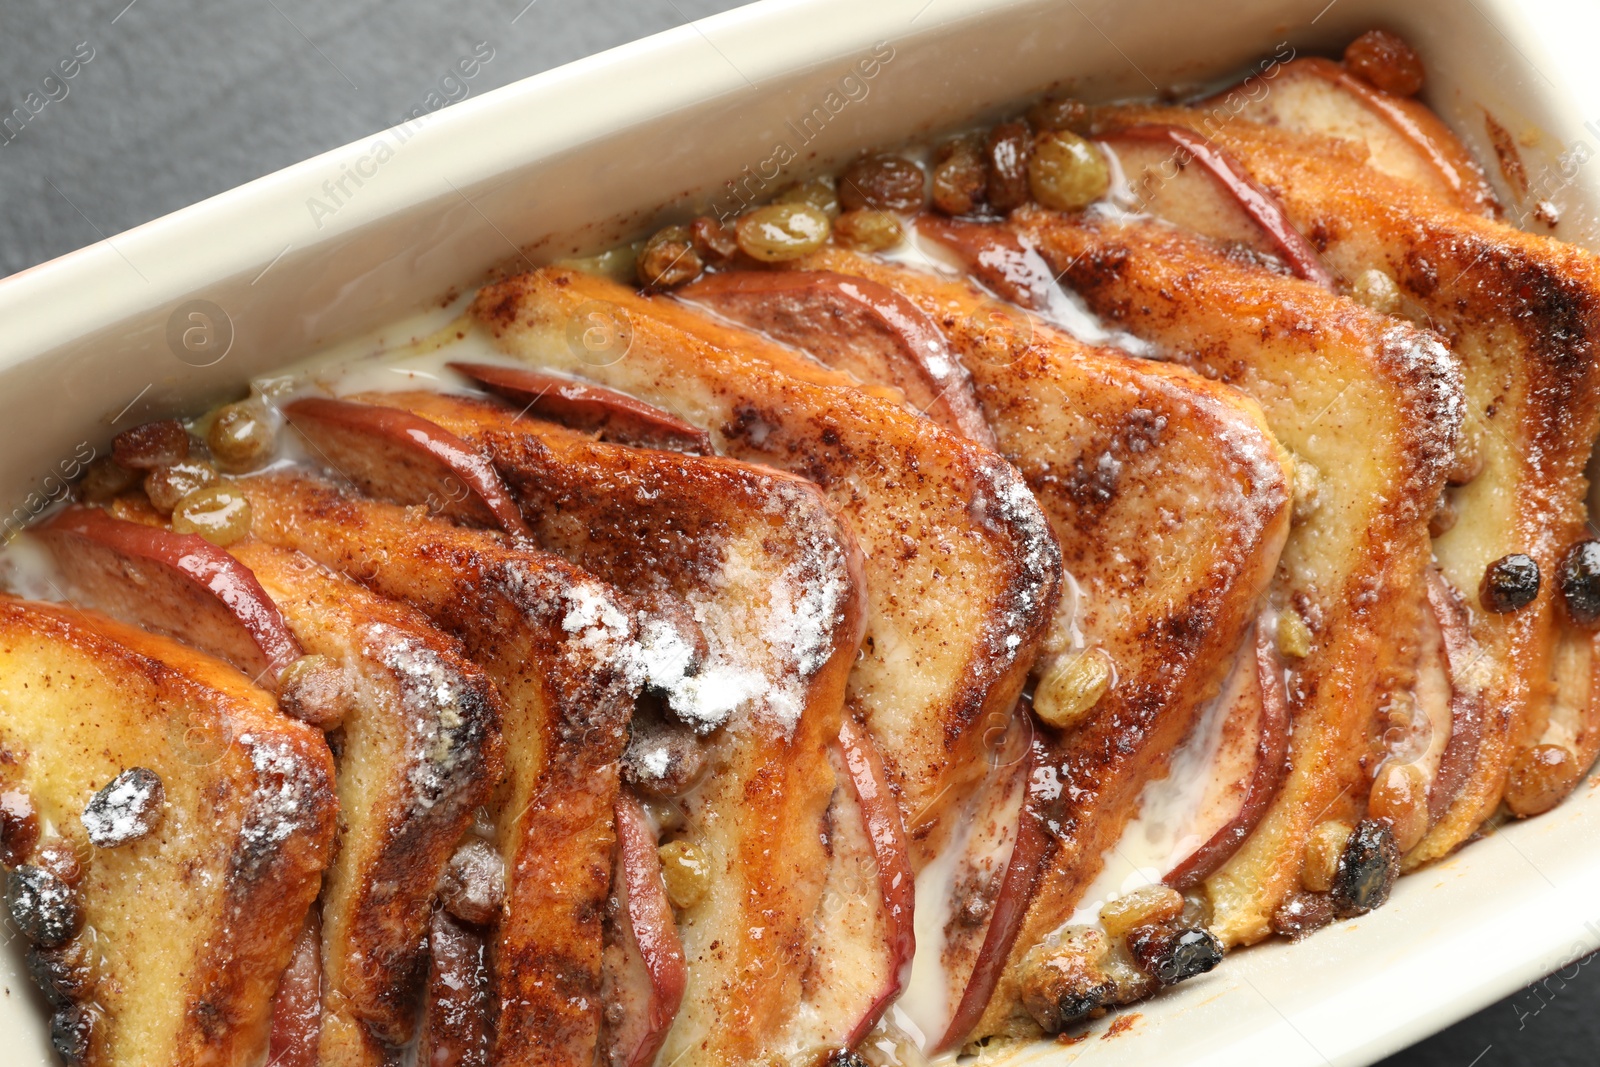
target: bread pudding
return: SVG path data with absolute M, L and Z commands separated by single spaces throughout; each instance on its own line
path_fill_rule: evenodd
M 62 505 L 5 549 L 11 595 L 0 601 L 0 844 L 10 910 L 67 1064 L 773 1065 L 816 1067 L 933 1063 L 1058 1033 L 1206 974 L 1266 937 L 1301 938 L 1384 905 L 1397 877 L 1452 854 L 1488 826 L 1549 811 L 1600 755 L 1592 644 L 1600 619 L 1600 543 L 1586 537 L 1585 471 L 1595 435 L 1600 266 L 1589 252 L 1511 227 L 1468 149 L 1417 98 L 1426 70 L 1405 41 L 1375 30 L 1332 58 L 1284 64 L 1270 94 L 1099 106 L 1053 96 L 1000 123 L 862 157 L 731 216 L 684 218 L 605 256 L 510 270 L 450 304 L 451 320 L 354 359 L 336 353 L 253 383 L 247 399 L 121 432 Z

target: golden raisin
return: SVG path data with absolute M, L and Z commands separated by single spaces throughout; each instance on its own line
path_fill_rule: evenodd
M 216 412 L 206 433 L 206 441 L 214 460 L 222 469 L 237 472 L 252 470 L 270 459 L 276 447 L 276 434 L 271 415 L 259 401 L 247 400 L 225 405 Z
M 1027 112 L 1027 119 L 1036 131 L 1068 131 L 1083 136 L 1089 132 L 1089 115 L 1087 107 L 1081 102 L 1072 98 L 1048 97 L 1035 103 Z
M 893 247 L 903 241 L 904 233 L 899 217 L 889 213 L 872 209 L 860 209 L 844 212 L 834 224 L 834 234 L 840 242 L 850 247 L 864 251 L 879 251 Z
M 1337 872 L 1339 860 L 1352 832 L 1352 827 L 1347 823 L 1337 820 L 1329 820 L 1318 825 L 1312 832 L 1305 845 L 1301 881 L 1304 888 L 1317 892 L 1329 891 Z
M 1078 722 L 1094 707 L 1109 688 L 1112 680 L 1112 669 L 1109 657 L 1102 649 L 1091 649 L 1077 655 L 1062 657 L 1046 673 L 1036 688 L 1033 701 L 1034 710 L 1042 720 L 1052 726 L 1064 729 Z
M 685 226 L 673 225 L 659 230 L 648 239 L 640 253 L 636 265 L 637 275 L 641 284 L 651 289 L 666 289 L 691 281 L 701 273 L 704 265 L 694 247 L 689 229 Z
M 1108 936 L 1114 940 L 1122 937 L 1129 931 L 1137 927 L 1154 923 L 1165 923 L 1178 919 L 1184 913 L 1185 901 L 1181 894 L 1167 886 L 1158 884 L 1144 887 L 1114 899 L 1103 906 L 1099 916 Z
M 248 498 L 236 489 L 226 485 L 215 485 L 197 490 L 184 497 L 173 510 L 172 525 L 174 532 L 181 534 L 197 534 L 213 544 L 225 547 L 249 534 L 251 523 L 251 510 Z
M 84 499 L 91 502 L 103 502 L 131 488 L 137 482 L 137 474 L 117 464 L 113 458 L 106 456 L 90 462 L 79 486 Z
M 112 439 L 113 458 L 120 466 L 132 470 L 147 470 L 179 462 L 188 456 L 190 444 L 186 428 L 177 420 L 164 420 L 143 424 L 118 434 Z
M 775 262 L 797 258 L 818 249 L 827 241 L 830 231 L 830 221 L 825 213 L 807 204 L 788 203 L 768 205 L 754 210 L 741 218 L 738 224 L 737 235 L 739 247 L 753 258 L 767 262 Z
M 1098 147 L 1068 131 L 1044 131 L 1036 137 L 1028 164 L 1028 184 L 1034 199 L 1047 208 L 1062 211 L 1080 210 L 1104 196 L 1109 188 L 1109 169 L 1103 154 Z
M 348 711 L 343 672 L 337 663 L 326 656 L 311 654 L 296 659 L 285 668 L 278 679 L 279 707 L 284 713 L 323 731 L 337 729 Z
M 1425 79 L 1425 69 L 1420 57 L 1408 43 L 1397 35 L 1381 30 L 1371 30 L 1355 39 L 1345 49 L 1344 62 L 1350 72 L 1386 92 L 1401 96 L 1413 96 L 1421 90 Z
M 1512 758 L 1505 795 L 1506 806 L 1517 816 L 1524 817 L 1541 814 L 1554 808 L 1572 789 L 1584 771 L 1570 750 L 1558 744 L 1540 744 L 1520 749 Z
M 1387 821 L 1400 852 L 1408 851 L 1421 841 L 1428 827 L 1428 792 L 1427 781 L 1421 769 L 1411 764 L 1396 764 L 1382 769 L 1369 794 L 1369 816 Z
M 144 489 L 153 506 L 163 514 L 170 514 L 183 498 L 197 491 L 216 484 L 220 480 L 217 471 L 207 463 L 195 460 L 179 462 L 150 471 L 144 477 Z
M 1300 615 L 1291 608 L 1287 608 L 1279 614 L 1277 626 L 1276 639 L 1279 653 L 1288 658 L 1299 659 L 1309 655 L 1313 647 L 1313 635 L 1311 629 Z
M 841 176 L 838 185 L 839 199 L 845 209 L 854 210 L 865 208 L 908 213 L 920 210 L 925 203 L 925 177 L 921 167 L 911 160 L 898 156 L 880 153 L 864 156 L 851 163 Z
M 678 840 L 660 846 L 658 852 L 667 893 L 672 904 L 679 909 L 692 907 L 703 899 L 709 888 L 710 876 L 710 864 L 703 850 L 689 842 Z
M 985 151 L 987 171 L 986 182 L 986 193 L 990 206 L 1001 212 L 1008 212 L 1028 201 L 1029 195 L 1028 159 L 1033 143 L 1026 124 L 1019 122 L 1007 122 L 996 126 L 987 137 Z
M 1397 314 L 1401 308 L 1401 294 L 1396 282 L 1381 270 L 1368 269 L 1356 277 L 1350 285 L 1349 297 L 1375 311 L 1385 314 Z
M 823 176 L 786 188 L 775 197 L 773 202 L 782 203 L 798 203 L 807 204 L 821 210 L 831 218 L 836 218 L 842 210 L 839 196 L 832 178 Z
M 983 203 L 986 181 L 986 172 L 980 143 L 974 137 L 960 137 L 942 144 L 936 153 L 932 181 L 932 201 L 935 208 L 948 215 L 966 215 Z

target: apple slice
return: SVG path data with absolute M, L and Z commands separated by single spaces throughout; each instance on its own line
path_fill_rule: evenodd
M 817 998 L 855 1001 L 856 1020 L 840 1044 L 853 1048 L 868 1032 L 905 987 L 915 953 L 915 880 L 898 808 L 871 736 L 846 715 L 843 720 L 837 746 L 844 796 L 835 813 L 835 855 L 845 884 L 831 887 L 821 909 L 843 928 L 837 936 L 823 936 L 817 967 L 826 987 L 816 993 Z M 839 854 L 853 838 L 865 847 L 862 867 L 871 872 L 875 883 L 871 888 L 854 883 Z M 862 918 L 851 910 L 865 912 L 874 932 L 867 938 L 853 928 Z
M 116 519 L 98 508 L 71 505 L 36 531 L 61 567 L 68 596 L 87 601 L 121 619 L 155 632 L 169 634 L 231 663 L 273 689 L 281 671 L 304 653 L 300 644 L 252 572 L 223 549 L 194 534 L 177 534 L 167 529 Z
M 1014 838 L 1002 881 L 989 910 L 988 922 L 972 970 L 946 1030 L 934 1046 L 936 1053 L 957 1050 L 989 1010 L 1052 856 L 1051 827 L 1061 825 L 1060 819 L 1065 813 L 1064 790 L 1054 774 L 1037 772 L 1052 770 L 1052 754 L 1042 733 L 1036 733 L 1029 746 L 1022 780 L 1026 783 Z
M 1160 196 L 1165 204 L 1176 198 L 1166 196 L 1160 186 L 1168 182 L 1180 182 L 1190 162 L 1198 165 L 1199 170 L 1214 180 L 1216 189 L 1258 230 L 1268 249 L 1278 254 L 1297 276 L 1329 289 L 1335 288 L 1335 280 L 1313 246 L 1291 221 L 1278 200 L 1229 153 L 1194 131 L 1178 125 L 1144 123 L 1096 131 L 1096 139 L 1118 153 L 1126 174 L 1143 176 L 1134 181 L 1135 195 Z M 1208 205 L 1219 216 L 1227 210 Z M 1247 243 L 1259 246 L 1259 242 L 1247 239 Z
M 524 411 L 576 429 L 594 433 L 603 441 L 703 455 L 714 454 L 709 434 L 662 409 L 620 391 L 575 379 L 524 368 L 492 364 L 459 362 L 448 365 L 491 392 L 521 406 Z
M 915 952 L 914 912 L 915 906 L 915 883 L 901 817 L 879 754 L 871 736 L 846 715 L 841 726 L 839 744 L 848 773 L 847 781 L 861 810 L 871 843 L 887 918 L 892 982 L 846 1044 L 853 1045 L 875 1022 L 878 1013 L 903 990 Z
M 367 406 L 329 398 L 312 397 L 294 401 L 282 409 L 289 423 L 310 441 L 321 458 L 338 472 L 369 491 L 375 480 L 403 488 L 406 500 L 426 502 L 430 511 L 470 525 L 497 528 L 520 538 L 530 534 L 514 502 L 488 460 L 466 443 L 433 424 L 400 411 Z
M 806 338 L 805 350 L 825 363 L 868 382 L 898 386 L 912 407 L 953 431 L 992 449 L 996 444 L 973 393 L 971 377 L 950 351 L 947 341 L 924 312 L 892 289 L 867 280 L 827 271 L 788 272 L 730 271 L 710 275 L 675 292 L 678 298 L 705 306 L 782 341 L 797 335 Z
M 620 1067 L 649 1067 L 662 1047 L 682 1001 L 688 978 L 688 970 L 672 907 L 666 894 L 658 851 L 658 837 L 639 802 L 626 790 L 619 792 L 615 808 L 618 843 L 616 884 L 620 907 L 617 918 L 626 955 L 637 962 L 649 981 L 643 1005 L 623 998 L 624 1021 L 611 1031 L 610 1061 Z
M 268 1062 L 272 1067 L 318 1067 L 320 1061 L 318 1052 L 321 1018 L 322 981 L 320 956 L 321 950 L 321 932 L 317 914 L 313 908 L 294 947 L 290 962 L 281 979 L 272 1004 Z
M 1223 728 L 1222 741 L 1211 782 L 1200 810 L 1210 816 L 1192 829 L 1201 836 L 1202 844 L 1167 874 L 1164 881 L 1182 892 L 1195 887 L 1222 866 L 1238 849 L 1270 808 L 1288 772 L 1289 708 L 1284 685 L 1285 668 L 1276 651 L 1275 627 L 1258 622 L 1253 639 L 1242 648 L 1239 661 L 1218 699 L 1230 707 Z
M 1324 133 L 1363 142 L 1371 152 L 1370 165 L 1381 171 L 1429 189 L 1466 210 L 1494 217 L 1499 209 L 1491 186 L 1468 150 L 1441 119 L 1419 101 L 1385 92 L 1351 73 L 1341 64 L 1323 57 L 1300 57 L 1278 68 L 1267 92 L 1255 96 L 1237 87 L 1195 104 L 1201 109 L 1226 107 L 1230 116 L 1305 133 Z
M 428 941 L 430 968 L 426 986 L 425 1009 L 416 1059 L 417 1067 L 489 1067 L 492 1038 L 492 985 L 489 971 L 487 946 L 482 933 L 456 920 L 442 908 L 433 913 Z

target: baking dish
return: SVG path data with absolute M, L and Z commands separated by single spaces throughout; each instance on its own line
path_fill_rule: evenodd
M 597 56 L 355 143 L 0 283 L 0 419 L 6 443 L 0 481 L 8 529 L 46 508 L 75 470 L 118 429 L 217 400 L 253 377 L 474 285 L 491 269 L 598 250 L 690 207 L 730 208 L 873 146 L 988 117 L 1055 84 L 1092 99 L 1147 95 L 1159 87 L 1205 84 L 1289 47 L 1304 52 L 1341 45 L 1358 31 L 1380 24 L 1408 36 L 1430 61 L 1430 103 L 1492 164 L 1484 111 L 1516 135 L 1531 184 L 1561 209 L 1558 236 L 1599 248 L 1600 177 L 1576 159 L 1600 156 L 1600 81 L 1582 67 L 1572 44 L 1600 25 L 1600 13 L 1483 3 L 1463 9 L 1442 0 L 1413 6 L 1402 18 L 1363 0 L 1184 5 L 912 0 L 864 8 L 838 0 L 773 0 Z M 1014 1061 L 1062 1064 L 1108 1053 L 1132 1062 L 1368 1063 L 1554 969 L 1576 967 L 1600 938 L 1600 857 L 1587 853 L 1600 803 L 1587 786 L 1544 818 L 1498 831 L 1449 860 L 1402 881 L 1387 908 L 1294 946 L 1271 944 L 1244 951 L 1218 972 L 1125 1013 L 1113 1040 L 1100 1041 L 1108 1019 L 1077 1045 L 1041 1044 Z M 12 1039 L 9 1062 L 50 1064 L 44 1013 L 28 991 L 15 945 L 0 953 L 0 1023 Z

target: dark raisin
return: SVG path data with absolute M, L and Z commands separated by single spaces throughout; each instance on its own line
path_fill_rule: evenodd
M 825 1061 L 826 1067 L 870 1067 L 869 1062 L 857 1052 L 847 1049 L 839 1049 L 831 1052 Z
M 165 799 L 162 781 L 154 771 L 140 767 L 125 769 L 92 797 L 81 816 L 81 821 L 92 843 L 100 848 L 113 848 L 138 841 L 149 835 L 160 823 Z
M 178 420 L 162 420 L 141 425 L 116 435 L 112 444 L 114 461 L 127 470 L 150 470 L 180 462 L 188 457 L 190 444 L 187 432 Z
M 1369 913 L 1386 902 L 1399 872 L 1399 850 L 1391 830 L 1385 823 L 1371 819 L 1363 819 L 1351 834 L 1339 858 L 1330 891 L 1336 912 L 1342 919 Z
M 1035 949 L 1023 969 L 1019 992 L 1022 1006 L 1046 1033 L 1056 1033 L 1067 1026 L 1100 1013 L 1115 995 L 1116 986 L 1102 966 L 1106 948 L 1103 934 L 1096 931 L 1089 940 L 1080 943 L 1071 941 L 1052 950 Z
M 0 792 L 0 862 L 9 867 L 16 867 L 25 862 L 35 846 L 39 836 L 39 822 L 30 797 L 25 793 L 18 791 Z
M 702 272 L 704 265 L 693 243 L 689 228 L 675 224 L 659 230 L 647 240 L 635 266 L 640 284 L 652 289 L 668 289 L 692 280 Z
M 735 228 L 705 215 L 693 220 L 689 225 L 690 238 L 696 251 L 705 263 L 716 265 L 725 264 L 737 254 L 738 248 Z
M 983 203 L 986 180 L 986 169 L 983 158 L 981 142 L 971 137 L 961 137 L 945 143 L 936 152 L 932 183 L 932 200 L 935 207 L 943 213 L 956 216 L 969 214 Z
M 1531 603 L 1537 596 L 1540 586 L 1539 566 L 1531 557 L 1522 553 L 1512 553 L 1498 559 L 1487 567 L 1479 589 L 1480 602 L 1485 610 L 1495 613 L 1513 612 Z
M 707 764 L 705 746 L 692 729 L 651 710 L 648 706 L 641 706 L 630 727 L 630 740 L 623 757 L 621 769 L 624 780 L 645 796 L 660 799 L 679 797 L 690 791 L 703 775 Z
M 465 922 L 482 925 L 487 924 L 497 917 L 505 894 L 504 864 L 501 855 L 486 841 L 475 839 L 460 846 L 450 860 L 440 891 L 441 900 L 448 913 Z
M 116 463 L 111 457 L 104 456 L 89 463 L 80 485 L 80 490 L 84 499 L 91 502 L 100 502 L 108 500 L 132 487 L 138 479 L 136 474 Z
M 841 175 L 838 185 L 839 200 L 846 210 L 870 208 L 882 211 L 913 212 L 921 209 L 925 201 L 925 176 L 921 168 L 911 160 L 888 154 L 872 154 L 857 159 Z
M 56 948 L 31 947 L 26 954 L 26 965 L 30 975 L 52 1006 L 59 1009 L 87 1001 L 92 996 L 95 982 L 95 970 L 90 957 L 91 949 L 85 938 L 79 936 Z
M 985 145 L 986 162 L 988 168 L 986 191 L 990 206 L 1001 212 L 1007 212 L 1027 202 L 1030 194 L 1028 165 L 1033 139 L 1026 124 L 1018 121 L 999 124 L 990 132 Z
M 1381 30 L 1372 30 L 1355 39 L 1345 50 L 1344 61 L 1350 72 L 1387 92 L 1402 96 L 1412 96 L 1421 90 L 1426 76 L 1422 60 L 1406 41 L 1394 34 Z
M 1128 950 L 1140 968 L 1165 987 L 1211 971 L 1222 961 L 1223 953 L 1220 943 L 1209 931 L 1201 928 L 1188 928 L 1165 924 L 1152 924 L 1132 930 L 1127 937 Z
M 1329 894 L 1304 891 L 1296 891 L 1275 909 L 1272 918 L 1272 927 L 1275 932 L 1294 941 L 1298 941 L 1334 921 L 1336 917 L 1334 904 Z
M 1576 625 L 1588 629 L 1600 628 L 1600 541 L 1589 539 L 1574 544 L 1565 554 L 1559 568 L 1559 586 L 1569 619 Z
M 39 846 L 33 858 L 33 863 L 55 875 L 70 885 L 75 885 L 81 881 L 84 871 L 83 859 L 73 845 L 61 839 L 54 839 L 50 843 Z M 86 843 L 80 846 L 87 855 L 90 848 Z
M 1090 131 L 1088 108 L 1080 101 L 1070 98 L 1049 97 L 1036 102 L 1027 112 L 1028 121 L 1036 131 L 1068 131 L 1085 137 Z
M 24 935 L 35 944 L 46 947 L 58 946 L 76 935 L 81 927 L 83 919 L 81 898 L 77 891 L 56 875 L 37 866 L 25 865 L 16 868 L 7 877 L 6 896 L 7 906 L 13 920 Z
M 88 1006 L 78 1005 L 58 1011 L 51 1019 L 51 1043 L 66 1067 L 80 1067 L 89 1061 L 98 1019 L 97 1013 Z

